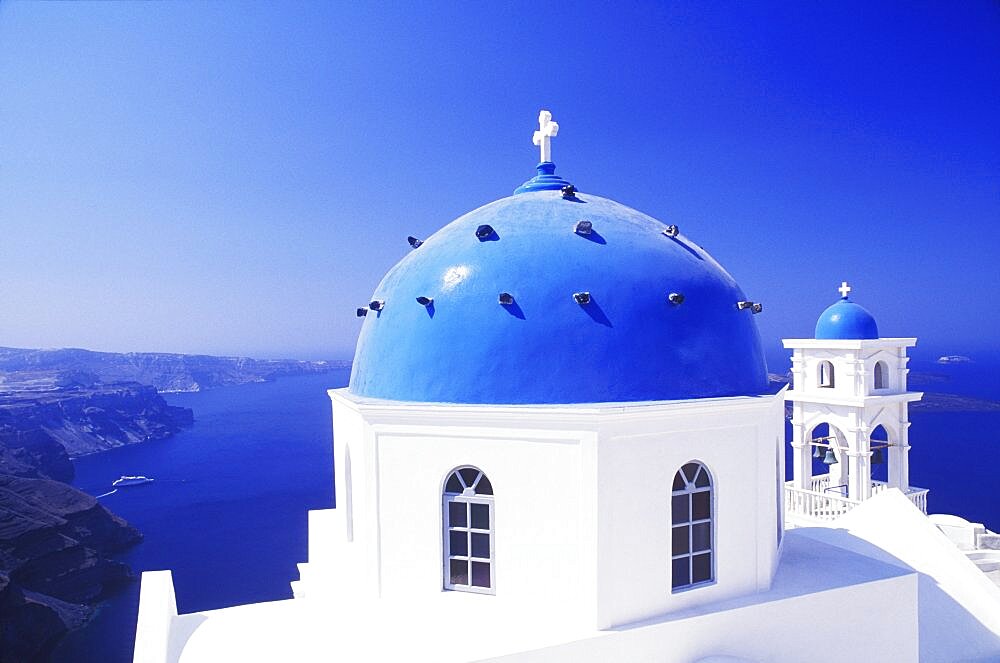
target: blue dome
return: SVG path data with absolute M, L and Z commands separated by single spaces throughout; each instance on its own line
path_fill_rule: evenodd
M 845 297 L 830 306 L 820 315 L 815 328 L 815 339 L 875 339 L 880 338 L 876 322 L 872 315 L 863 307 L 851 301 Z
M 403 401 L 492 404 L 555 404 L 665 400 L 761 394 L 767 390 L 767 375 L 759 335 L 750 310 L 736 307 L 745 296 L 730 275 L 701 248 L 681 236 L 669 237 L 662 222 L 605 198 L 581 194 L 566 199 L 558 190 L 526 191 L 476 209 L 442 228 L 393 267 L 374 291 L 373 300 L 383 300 L 382 310 L 368 310 L 358 341 L 349 390 L 359 396 Z M 590 221 L 592 232 L 574 231 L 579 221 Z M 684 295 L 681 303 L 668 301 L 670 293 Z

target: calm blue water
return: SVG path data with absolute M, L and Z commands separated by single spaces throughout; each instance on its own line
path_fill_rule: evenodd
M 94 495 L 108 491 L 110 482 L 121 474 L 146 474 L 158 478 L 157 483 L 118 492 L 101 501 L 142 530 L 146 540 L 120 557 L 136 570 L 173 569 L 179 610 L 185 612 L 291 597 L 289 582 L 297 577 L 296 562 L 306 561 L 307 510 L 333 506 L 331 409 L 325 389 L 346 385 L 349 375 L 347 370 L 329 375 L 285 378 L 272 383 L 229 388 L 195 394 L 166 395 L 170 403 L 194 408 L 196 424 L 172 439 L 133 446 L 77 460 L 77 486 Z M 912 413 L 911 418 L 911 482 L 930 489 L 930 511 L 957 513 L 1000 532 L 1000 510 L 995 473 L 1000 466 L 1000 413 Z M 131 661 L 139 589 L 137 583 L 107 603 L 92 624 L 67 639 L 53 660 L 77 663 Z M 914 360 L 912 370 L 939 374 L 944 381 L 912 388 L 1000 400 L 1000 365 L 975 364 L 948 366 Z
M 172 438 L 128 447 L 77 459 L 75 486 L 95 496 L 109 491 L 111 481 L 124 474 L 144 474 L 157 478 L 154 484 L 124 489 L 100 501 L 138 528 L 146 536 L 143 542 L 119 557 L 137 572 L 172 568 L 178 606 L 183 613 L 251 602 L 291 598 L 289 582 L 298 576 L 295 564 L 307 558 L 307 510 L 333 507 L 332 438 L 328 388 L 345 386 L 350 372 L 345 370 L 325 375 L 283 378 L 275 382 L 220 389 L 201 393 L 164 395 L 169 403 L 193 408 L 196 425 Z M 84 629 L 68 637 L 52 660 L 77 663 L 131 661 L 139 589 L 137 582 L 103 606 L 98 616 Z
M 975 522 L 982 522 L 991 530 L 1000 532 L 1000 418 L 1000 412 L 923 412 L 915 410 L 910 413 L 910 465 L 911 485 L 930 488 L 928 507 L 930 512 L 956 514 Z M 988 357 L 969 364 L 943 365 L 926 360 L 914 359 L 909 364 L 913 378 L 912 390 L 956 394 L 977 398 L 1000 401 L 1000 360 Z M 918 378 L 927 373 L 943 381 L 924 382 Z

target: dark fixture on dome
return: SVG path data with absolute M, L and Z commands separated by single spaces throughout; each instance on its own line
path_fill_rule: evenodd
M 670 224 L 662 232 L 665 236 L 672 237 L 676 237 L 679 233 L 679 229 L 677 225 Z
M 513 304 L 514 300 L 513 296 L 509 293 L 505 292 L 500 293 L 498 298 L 499 304 L 506 306 Z
M 593 228 L 592 222 L 585 220 L 580 220 L 574 227 L 574 233 L 581 235 L 591 235 Z
M 407 236 L 407 240 L 410 246 L 414 249 L 418 248 L 423 244 L 423 240 L 417 238 L 413 236 Z
M 754 315 L 762 312 L 763 308 L 762 304 L 750 301 L 740 301 L 736 303 L 739 310 L 750 309 Z
M 384 300 L 372 300 L 369 305 L 370 309 L 377 312 L 382 310 L 385 304 Z
M 586 291 L 578 292 L 573 294 L 574 300 L 579 304 L 584 305 L 590 303 L 591 299 L 590 293 Z
M 365 307 L 360 307 L 356 309 L 356 313 L 357 317 L 365 317 L 367 314 L 369 309 Z
M 493 227 L 487 224 L 478 226 L 476 233 L 476 237 L 482 241 L 487 239 L 495 234 L 495 231 Z
M 429 306 L 433 303 L 433 299 L 425 296 L 419 296 L 415 298 L 418 303 L 423 306 Z
M 577 191 L 576 187 L 571 184 L 561 187 L 561 193 L 563 198 L 566 199 L 574 198 Z
M 668 296 L 668 300 L 671 304 L 678 305 L 684 302 L 685 298 L 683 294 L 679 293 L 670 293 Z

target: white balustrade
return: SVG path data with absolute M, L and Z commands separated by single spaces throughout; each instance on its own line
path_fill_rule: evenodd
M 859 502 L 839 495 L 835 493 L 798 489 L 786 484 L 785 494 L 786 508 L 789 512 L 823 520 L 828 520 L 837 518 L 856 506 Z
M 840 516 L 858 505 L 860 501 L 849 498 L 840 494 L 838 486 L 831 487 L 829 474 L 812 477 L 809 490 L 796 488 L 791 481 L 785 484 L 785 501 L 786 511 L 794 515 L 799 515 L 822 520 L 830 520 Z M 928 489 L 911 487 L 905 496 L 926 515 Z M 886 482 L 872 480 L 872 496 L 885 491 L 890 487 Z
M 924 513 L 927 514 L 927 498 L 929 490 L 927 489 L 911 488 L 911 489 L 907 496 L 911 501 L 916 506 Z
M 830 478 L 829 473 L 825 475 L 817 476 L 812 477 L 811 481 L 810 490 L 817 492 L 823 492 L 830 486 Z

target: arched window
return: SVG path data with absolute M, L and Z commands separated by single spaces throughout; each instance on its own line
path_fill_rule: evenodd
M 483 472 L 473 467 L 461 467 L 451 472 L 445 483 L 443 499 L 444 549 L 444 585 L 445 589 L 495 594 L 494 561 L 494 502 L 492 484 Z
M 873 428 L 869 436 L 869 449 L 873 455 L 869 458 L 870 468 L 870 475 L 873 480 L 886 482 L 888 479 L 888 467 L 886 463 L 888 454 L 890 450 L 890 442 L 893 438 L 889 434 L 887 430 L 883 425 L 879 424 Z
M 672 488 L 672 589 L 675 591 L 714 580 L 713 537 L 713 501 L 711 477 L 706 467 L 697 462 L 688 462 L 675 475 Z
M 880 361 L 876 361 L 874 368 L 874 389 L 884 389 L 886 380 L 886 368 L 884 362 Z
M 818 366 L 818 386 L 824 388 L 833 388 L 835 381 L 833 364 L 829 361 L 821 361 Z

